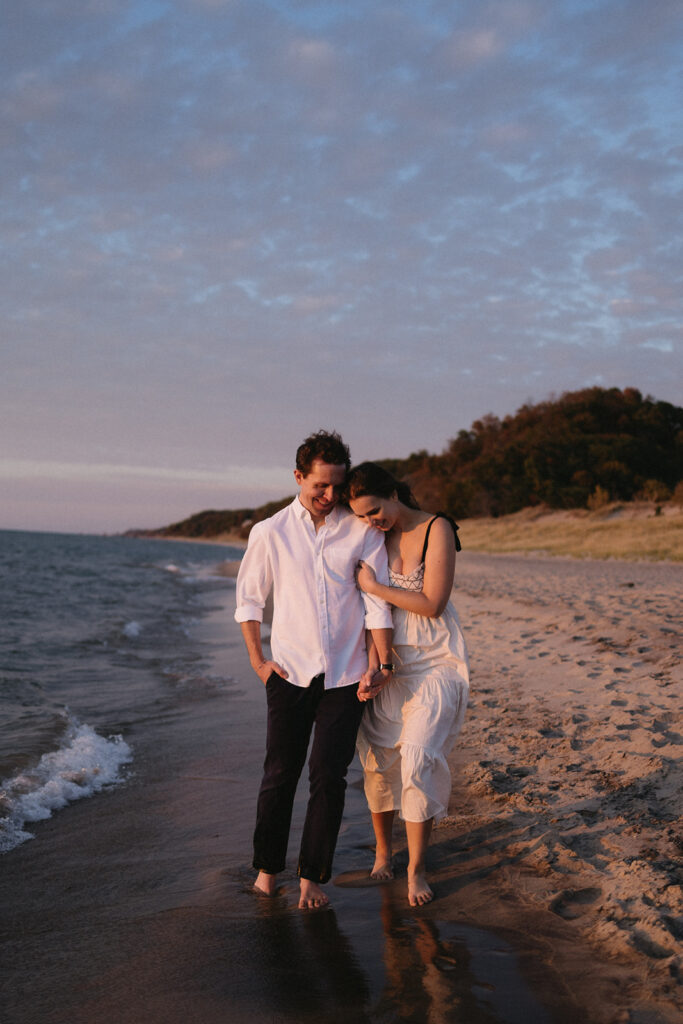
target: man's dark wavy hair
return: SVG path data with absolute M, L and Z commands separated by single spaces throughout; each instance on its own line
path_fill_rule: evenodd
M 336 431 L 331 432 L 320 430 L 305 439 L 296 451 L 296 467 L 305 477 L 309 474 L 314 460 L 319 459 L 330 465 L 344 465 L 348 474 L 350 466 L 350 453 L 348 447 Z

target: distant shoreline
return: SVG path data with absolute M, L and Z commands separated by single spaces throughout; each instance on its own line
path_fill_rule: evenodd
M 162 530 L 158 531 L 131 530 L 126 532 L 124 536 L 135 538 L 190 543 L 212 544 L 220 546 L 230 546 L 246 550 L 247 540 L 237 534 L 229 533 L 222 533 L 212 536 L 198 536 L 194 537 L 168 534 Z
M 615 559 L 629 561 L 683 561 L 683 507 L 672 502 L 633 501 L 629 502 L 613 502 L 595 510 L 577 508 L 558 510 L 542 506 L 530 507 L 506 516 L 460 519 L 460 535 L 464 550 L 490 554 L 513 554 L 584 559 Z M 127 531 L 126 536 L 231 546 L 246 550 L 247 540 L 237 532 L 224 532 L 214 535 L 192 537 L 169 533 L 163 528 L 157 531 Z

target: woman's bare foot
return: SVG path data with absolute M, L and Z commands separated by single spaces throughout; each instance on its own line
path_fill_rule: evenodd
M 257 894 L 271 897 L 276 895 L 277 891 L 277 876 L 260 871 L 254 884 L 253 889 Z
M 380 881 L 388 881 L 394 879 L 394 873 L 391 858 L 377 855 L 374 865 L 370 873 L 370 878 Z
M 329 900 L 327 896 L 317 883 L 305 878 L 300 878 L 300 899 L 298 905 L 300 909 L 320 909 L 329 905 Z
M 408 876 L 408 895 L 410 906 L 421 906 L 430 902 L 433 898 L 433 892 L 427 882 L 424 874 L 417 872 Z

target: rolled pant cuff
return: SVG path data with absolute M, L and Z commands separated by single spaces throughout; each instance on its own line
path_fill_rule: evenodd
M 263 861 L 255 857 L 251 865 L 255 870 L 265 872 L 263 873 L 274 875 L 281 873 L 285 868 L 285 864 L 274 866 Z
M 322 871 L 318 868 L 313 868 L 300 862 L 297 871 L 298 877 L 321 884 L 325 884 L 330 880 L 331 874 L 331 870 L 327 869 Z

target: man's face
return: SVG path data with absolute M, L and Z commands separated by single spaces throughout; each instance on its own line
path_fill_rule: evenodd
M 304 507 L 309 511 L 314 518 L 324 518 L 337 505 L 346 474 L 346 467 L 342 465 L 335 465 L 326 463 L 319 459 L 314 459 L 309 473 L 305 477 L 299 469 L 294 471 L 296 481 L 300 488 L 299 499 Z

